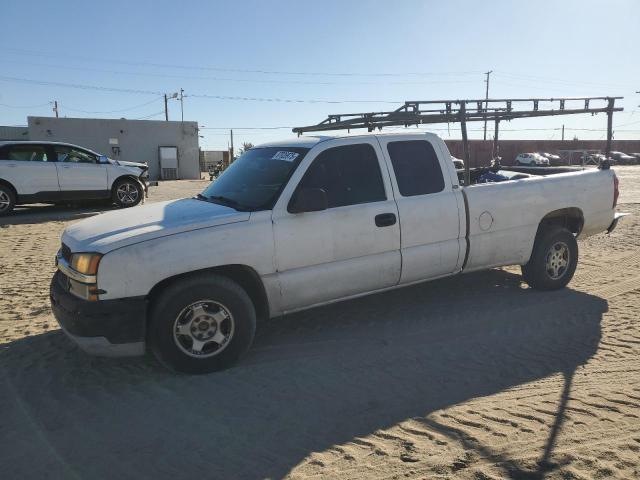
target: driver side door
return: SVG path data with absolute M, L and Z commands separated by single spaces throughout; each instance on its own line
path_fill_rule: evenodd
M 323 142 L 321 150 L 315 155 L 311 152 L 307 155 L 278 200 L 272 214 L 274 234 L 276 268 L 281 291 L 282 310 L 289 311 L 393 286 L 399 282 L 401 266 L 400 249 L 400 230 L 397 207 L 394 200 L 388 171 L 375 137 Z M 291 213 L 291 199 L 303 188 L 317 190 L 322 189 L 326 194 L 328 208 L 324 210 Z

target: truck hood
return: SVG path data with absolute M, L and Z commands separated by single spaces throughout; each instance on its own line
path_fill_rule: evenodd
M 248 220 L 250 216 L 250 212 L 239 212 L 229 207 L 190 198 L 156 203 L 144 206 L 104 213 L 81 221 L 67 228 L 63 233 L 62 242 L 70 248 L 71 252 L 98 252 L 103 254 L 121 247 L 161 237 L 189 231 Z

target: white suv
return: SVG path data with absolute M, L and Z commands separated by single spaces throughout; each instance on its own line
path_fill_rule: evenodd
M 537 153 L 520 153 L 515 160 L 515 165 L 538 166 L 549 166 L 550 164 L 549 159 Z
M 78 146 L 70 144 L 53 142 L 15 142 L 0 142 L 0 216 L 10 213 L 16 204 L 49 203 L 89 200 L 110 200 L 120 207 L 130 207 L 138 204 L 144 199 L 148 169 L 146 164 L 130 162 L 120 162 Z

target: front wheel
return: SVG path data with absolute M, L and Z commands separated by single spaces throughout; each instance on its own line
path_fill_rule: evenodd
M 143 199 L 144 192 L 142 186 L 136 181 L 132 179 L 127 178 L 119 180 L 114 187 L 112 197 L 113 202 L 119 207 L 122 208 L 132 207 L 138 205 Z
M 252 344 L 256 327 L 256 316 L 253 304 L 246 292 L 237 284 L 227 278 L 212 274 L 204 274 L 182 280 L 166 288 L 158 297 L 151 310 L 147 339 L 152 350 L 159 361 L 173 371 L 195 374 L 207 373 L 228 368 L 234 365 Z
M 14 208 L 16 199 L 14 194 L 12 190 L 8 187 L 4 185 L 0 184 L 0 216 L 8 215 Z
M 543 290 L 553 290 L 565 287 L 570 281 L 574 275 L 578 260 L 578 246 L 575 236 L 565 228 L 557 227 L 551 227 L 542 231 L 537 235 L 530 260 L 526 265 L 522 266 L 522 273 L 525 280 L 532 288 Z

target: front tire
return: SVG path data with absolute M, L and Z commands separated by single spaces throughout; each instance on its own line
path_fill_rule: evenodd
M 526 265 L 522 266 L 522 273 L 525 280 L 531 287 L 540 290 L 555 290 L 565 287 L 571 280 L 575 272 L 578 260 L 578 247 L 575 235 L 563 227 L 547 227 L 537 235 L 530 260 Z
M 166 288 L 152 305 L 147 338 L 152 351 L 160 362 L 170 369 L 179 372 L 193 374 L 202 374 L 225 369 L 233 366 L 250 347 L 254 338 L 256 326 L 256 314 L 252 301 L 244 290 L 236 283 L 227 278 L 212 274 L 203 274 L 182 280 Z
M 113 188 L 112 200 L 119 208 L 126 208 L 138 205 L 143 199 L 144 191 L 141 185 L 135 180 L 128 178 L 117 181 Z
M 16 199 L 13 190 L 5 185 L 0 184 L 0 217 L 6 215 L 10 214 L 13 210 L 15 206 Z

